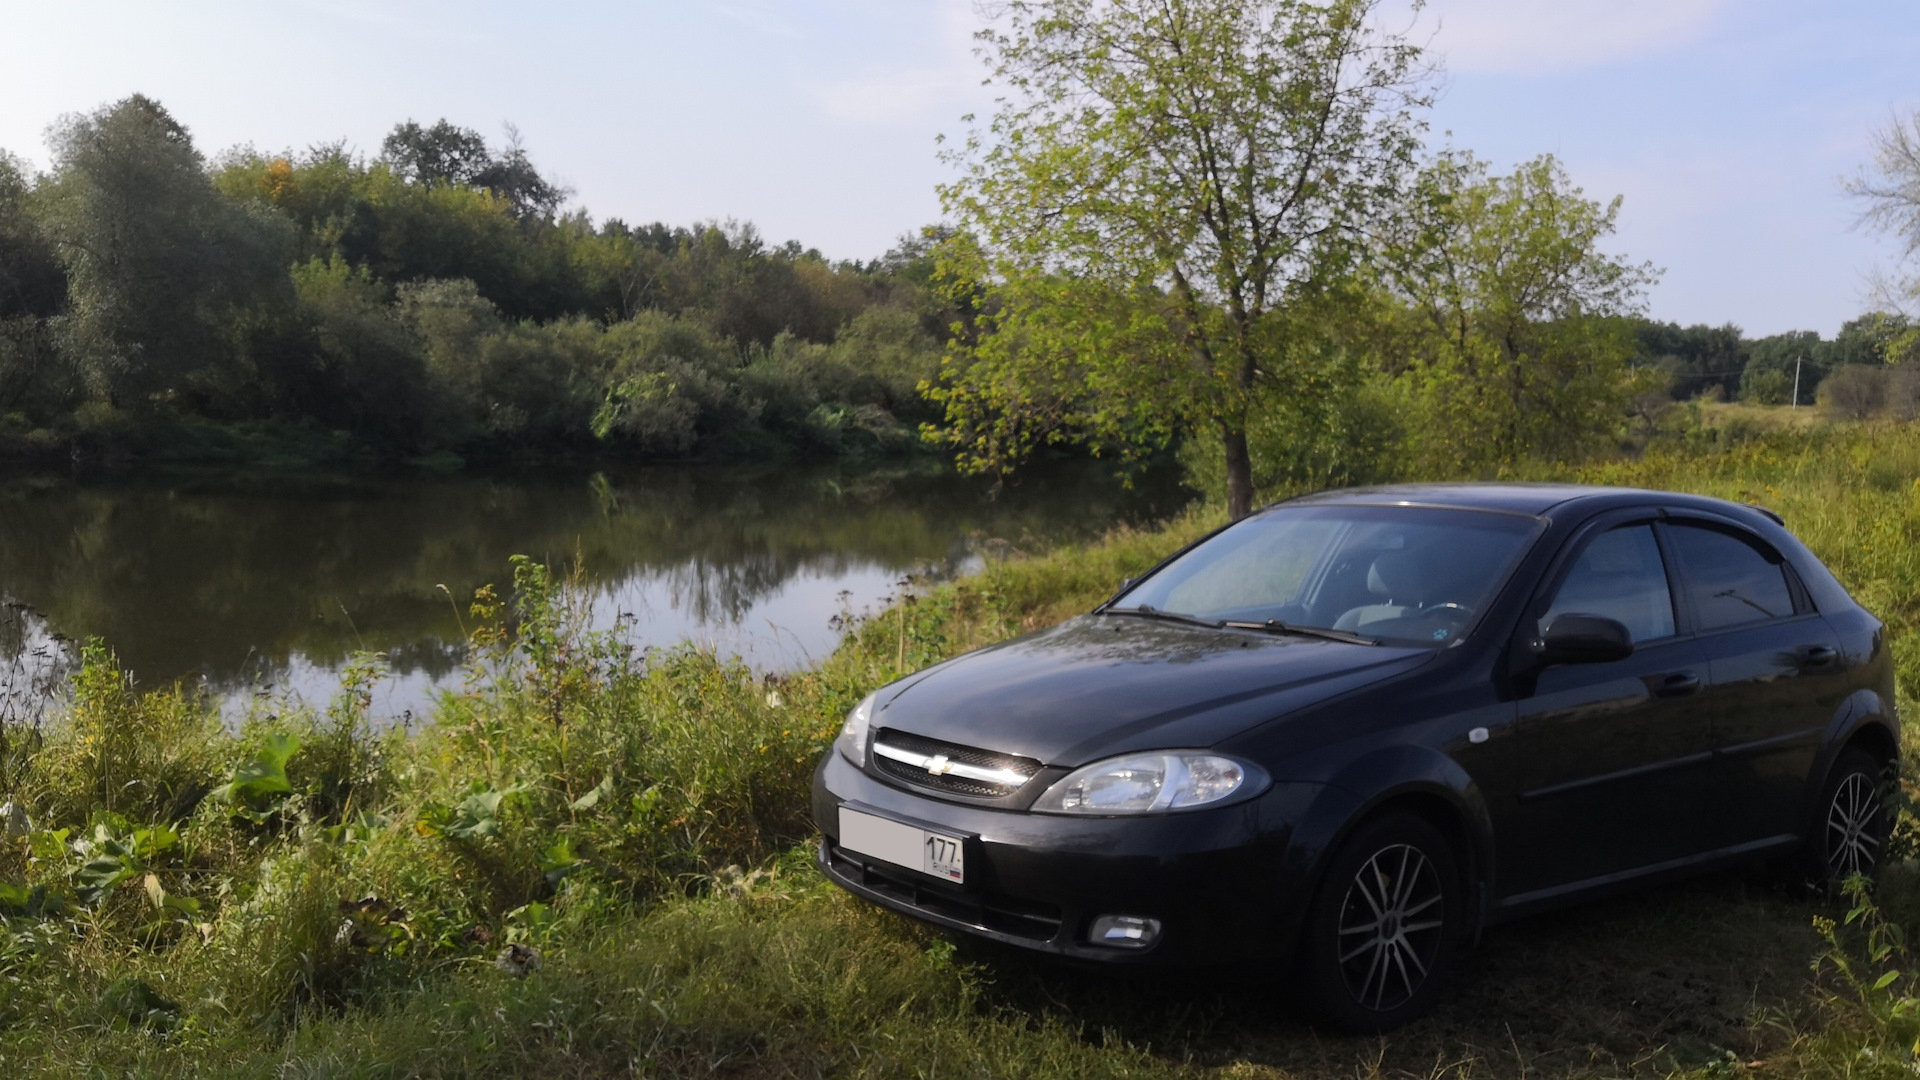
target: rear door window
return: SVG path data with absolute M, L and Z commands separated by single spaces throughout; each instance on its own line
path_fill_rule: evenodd
M 1794 615 L 1796 606 L 1781 558 L 1753 541 L 1733 533 L 1704 525 L 1672 523 L 1668 534 L 1678 555 L 1685 594 L 1699 633 Z

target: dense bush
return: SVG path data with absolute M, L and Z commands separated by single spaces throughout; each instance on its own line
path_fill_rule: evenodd
M 1886 373 L 1883 369 L 1861 365 L 1846 365 L 1823 380 L 1818 391 L 1818 403 L 1836 418 L 1846 420 L 1862 420 L 1877 414 L 1884 408 L 1886 397 Z

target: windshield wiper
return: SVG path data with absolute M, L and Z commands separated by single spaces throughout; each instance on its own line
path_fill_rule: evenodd
M 1289 624 L 1275 618 L 1259 622 L 1209 619 L 1183 613 L 1164 611 L 1145 604 L 1129 608 L 1105 608 L 1100 614 L 1129 615 L 1177 622 L 1214 629 L 1228 628 L 1257 630 L 1266 632 L 1306 636 L 1352 644 L 1378 646 L 1382 641 L 1346 631 Z
M 1259 630 L 1264 632 L 1305 636 L 1358 645 L 1377 646 L 1382 644 L 1380 640 L 1341 630 L 1289 624 L 1276 618 L 1258 622 L 1228 620 L 1218 624 L 1227 628 Z
M 1149 605 L 1142 604 L 1132 608 L 1108 608 L 1101 610 L 1101 614 L 1129 615 L 1176 622 L 1216 629 L 1222 628 L 1225 624 L 1219 620 L 1205 619 L 1194 615 L 1160 610 Z

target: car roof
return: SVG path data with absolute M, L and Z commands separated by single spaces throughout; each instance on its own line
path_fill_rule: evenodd
M 1724 511 L 1740 505 L 1714 498 L 1637 488 L 1551 483 L 1420 483 L 1337 489 L 1299 496 L 1277 505 L 1420 505 L 1497 511 L 1543 516 L 1575 507 L 1598 509 L 1592 504 L 1633 505 L 1649 502 Z

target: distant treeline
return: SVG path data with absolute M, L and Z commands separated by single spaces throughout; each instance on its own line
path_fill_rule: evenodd
M 931 284 L 933 234 L 911 237 L 874 262 L 832 262 L 794 242 L 771 247 L 748 224 L 639 225 L 562 209 L 567 193 L 539 174 L 511 129 L 504 148 L 453 124 L 400 123 L 371 158 L 336 144 L 282 155 L 235 149 L 210 164 L 160 103 L 138 95 L 55 127 L 52 170 L 41 176 L 0 152 L 0 453 L 188 453 L 231 446 L 207 431 L 266 432 L 336 452 L 405 457 L 445 452 L 484 457 L 585 453 L 662 457 L 827 453 L 912 446 L 917 423 L 937 418 L 916 387 L 937 372 L 943 336 L 959 313 Z
M 1793 399 L 1797 368 L 1799 404 L 1813 404 L 1829 376 L 1844 375 L 1843 381 L 1829 388 L 1830 392 L 1854 383 L 1865 385 L 1877 380 L 1898 387 L 1908 382 L 1904 369 L 1920 360 L 1920 325 L 1900 314 L 1870 313 L 1846 322 L 1832 340 L 1810 330 L 1794 331 L 1751 340 L 1732 323 L 1718 327 L 1633 320 L 1637 367 L 1657 369 L 1669 375 L 1671 396 L 1684 399 L 1706 395 L 1731 400 L 1737 398 L 1761 404 L 1787 404 Z

